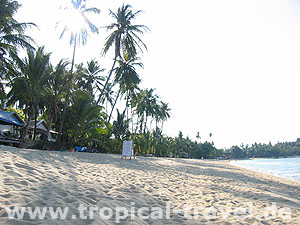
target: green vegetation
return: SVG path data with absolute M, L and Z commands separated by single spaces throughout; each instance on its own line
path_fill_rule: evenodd
M 99 152 L 108 153 L 120 153 L 122 148 L 122 141 L 126 139 L 133 139 L 135 152 L 141 155 L 168 156 L 190 158 L 198 158 L 231 157 L 235 158 L 256 157 L 272 157 L 300 155 L 300 142 L 271 145 L 256 144 L 251 146 L 233 147 L 229 150 L 219 150 L 215 148 L 211 132 L 209 136 L 211 141 L 201 143 L 201 138 L 199 132 L 195 136 L 196 142 L 180 133 L 174 138 L 163 135 L 163 124 L 171 117 L 171 109 L 168 103 L 162 101 L 154 88 L 141 89 L 142 82 L 140 72 L 143 66 L 141 54 L 147 47 L 141 36 L 150 29 L 146 26 L 133 24 L 142 11 L 133 11 L 131 6 L 123 4 L 116 12 L 110 11 L 110 15 L 115 21 L 106 27 L 108 34 L 101 53 L 104 58 L 112 49 L 113 53 L 112 68 L 107 70 L 95 59 L 85 63 L 74 64 L 76 47 L 87 42 L 88 32 L 98 33 L 98 29 L 88 18 L 88 13 L 100 14 L 100 10 L 96 8 L 86 8 L 85 1 L 70 1 L 70 8 L 64 9 L 73 13 L 71 24 L 65 24 L 63 20 L 57 22 L 63 29 L 58 37 L 63 37 L 68 31 L 73 52 L 71 62 L 62 59 L 57 65 L 51 65 L 51 54 L 46 52 L 43 47 L 35 46 L 34 41 L 25 34 L 26 28 L 37 25 L 30 23 L 20 23 L 13 18 L 20 6 L 17 1 L 9 0 L 2 0 L 0 4 L 0 105 L 1 109 L 8 111 L 15 110 L 25 119 L 26 124 L 20 138 L 24 140 L 29 137 L 28 135 L 30 121 L 44 119 L 48 125 L 47 130 L 37 147 L 52 149 L 67 149 L 74 146 L 86 146 Z M 55 144 L 48 141 L 48 137 L 52 129 L 58 132 Z M 24 58 L 19 57 L 18 51 L 27 51 Z M 30 138 L 36 139 L 36 126 L 33 134 Z M 76 23 L 81 19 L 80 27 L 76 27 Z
M 243 158 L 260 158 L 283 157 L 296 156 L 300 156 L 300 139 L 296 139 L 298 140 L 295 142 L 290 142 L 278 143 L 274 145 L 270 144 L 272 143 L 266 144 L 258 144 L 256 143 L 251 146 L 247 145 L 245 146 L 243 145 L 239 147 L 237 146 L 233 146 L 230 150 L 230 152 L 232 156 L 232 158 L 238 159 Z

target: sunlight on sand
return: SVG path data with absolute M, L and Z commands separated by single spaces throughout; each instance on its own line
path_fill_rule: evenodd
M 81 204 L 90 207 L 107 207 L 111 208 L 122 207 L 129 208 L 133 206 L 137 209 L 143 207 L 159 207 L 165 210 L 169 203 L 171 210 L 169 220 L 163 210 L 163 219 L 154 219 L 147 215 L 147 211 L 143 211 L 144 219 L 138 217 L 132 218 L 130 210 L 127 218 L 120 220 L 121 224 L 261 224 L 261 220 L 266 224 L 298 224 L 300 219 L 300 183 L 258 173 L 230 165 L 226 162 L 186 159 L 152 158 L 139 157 L 135 160 L 120 160 L 120 155 L 114 155 L 62 152 L 54 152 L 27 150 L 4 146 L 0 146 L 0 224 L 34 224 L 38 223 L 47 224 L 116 224 L 116 217 L 112 216 L 109 220 L 105 220 L 96 212 L 92 218 L 83 219 L 78 217 L 78 208 Z M 8 219 L 5 207 L 69 207 L 67 220 L 52 220 L 49 214 L 44 220 L 30 219 L 30 215 L 26 211 L 22 220 L 14 219 Z M 291 219 L 282 218 L 277 216 L 271 219 L 263 218 L 264 214 L 262 212 L 272 205 L 272 202 L 276 204 L 275 208 L 277 212 L 284 207 L 289 207 L 293 213 Z M 238 218 L 232 212 L 228 212 L 227 218 L 222 217 L 221 210 L 235 209 L 239 207 L 247 209 L 252 203 L 253 209 L 252 216 L 248 210 L 246 216 Z M 219 210 L 217 216 L 206 218 L 207 209 L 213 207 Z M 188 207 L 192 209 L 199 207 L 198 219 L 193 210 L 189 210 L 187 218 L 183 209 Z

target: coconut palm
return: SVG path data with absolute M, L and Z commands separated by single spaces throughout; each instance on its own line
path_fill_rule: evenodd
M 169 119 L 171 115 L 170 114 L 171 110 L 168 103 L 162 102 L 161 101 L 161 105 L 159 109 L 159 119 L 161 122 L 161 130 L 163 130 L 163 125 L 165 121 Z
M 122 55 L 126 55 L 130 58 L 134 58 L 139 50 L 142 51 L 144 47 L 147 51 L 147 47 L 138 35 L 144 33 L 144 31 L 149 30 L 146 26 L 142 25 L 133 25 L 132 22 L 142 11 L 133 12 L 131 5 L 123 5 L 118 8 L 117 12 L 115 13 L 110 10 L 110 15 L 117 21 L 106 27 L 108 31 L 112 31 L 112 33 L 107 37 L 102 54 L 105 55 L 113 45 L 114 47 L 114 61 L 112 67 L 110 71 L 103 89 L 99 97 L 100 100 L 104 93 L 104 91 L 112 75 L 117 61 Z
M 97 142 L 100 140 L 96 140 L 93 137 L 97 129 L 102 127 L 104 119 L 104 115 L 101 107 L 95 104 L 93 97 L 88 93 L 84 92 L 80 90 L 75 90 L 77 91 L 72 92 L 71 99 L 72 104 L 67 111 L 67 118 L 64 130 L 69 131 L 64 133 L 64 137 L 69 143 L 74 144 L 81 144 L 79 143 L 87 144 L 87 142 Z
M 51 72 L 48 77 L 47 81 L 48 82 L 44 85 L 42 94 L 44 99 L 45 105 L 47 109 L 46 111 L 48 115 L 49 121 L 47 131 L 45 136 L 44 137 L 43 141 L 43 145 L 45 145 L 48 139 L 49 134 L 51 129 L 52 129 L 52 123 L 56 121 L 57 119 L 58 114 L 59 110 L 59 102 L 60 104 L 62 98 L 66 91 L 66 85 L 68 80 L 67 73 L 67 67 L 69 63 L 68 62 L 64 60 L 60 60 L 54 69 L 51 65 Z
M 139 89 L 138 86 L 141 81 L 138 74 L 136 70 L 136 67 L 142 67 L 143 69 L 143 64 L 137 60 L 139 60 L 139 58 L 133 58 L 125 57 L 124 60 L 119 60 L 119 67 L 116 68 L 115 82 L 119 83 L 122 94 L 126 94 L 126 101 L 127 119 L 128 121 L 128 107 L 131 99 L 136 97 L 136 91 Z
M 107 84 L 106 89 L 104 94 L 104 98 L 103 98 L 101 103 L 103 106 L 106 102 L 106 108 L 105 106 L 106 112 L 107 117 L 108 115 L 108 103 L 112 108 L 114 104 L 114 100 L 115 92 L 113 91 L 113 87 L 115 86 L 115 83 L 108 83 L 108 86 Z
M 158 95 L 154 94 L 154 89 L 150 88 L 152 89 L 146 89 L 140 92 L 137 97 L 138 101 L 136 105 L 136 113 L 139 115 L 140 119 L 140 131 L 141 133 L 143 129 L 142 129 L 144 126 L 144 133 L 146 133 L 148 118 L 149 116 L 154 117 L 156 112 L 158 97 L 159 99 Z
M 17 102 L 20 108 L 23 108 L 27 115 L 27 123 L 21 138 L 24 140 L 29 128 L 29 123 L 33 116 L 37 117 L 38 112 L 41 98 L 41 91 L 48 78 L 49 72 L 49 60 L 50 54 L 44 52 L 44 47 L 39 47 L 35 52 L 30 50 L 27 52 L 27 56 L 25 59 L 21 59 L 14 55 L 13 57 L 16 63 L 16 67 L 18 68 L 19 75 L 12 80 L 11 84 L 11 89 L 8 95 L 9 99 L 8 104 L 13 104 Z
M 126 119 L 125 118 L 125 109 L 121 114 L 118 109 L 117 112 L 117 118 L 113 123 L 112 131 L 116 139 L 119 139 L 117 140 L 124 138 L 126 136 L 128 129 L 128 123 Z
M 84 89 L 82 90 L 88 91 L 91 95 L 95 96 L 96 92 L 101 90 L 103 86 L 102 82 L 105 80 L 104 76 L 100 75 L 105 69 L 101 68 L 97 61 L 93 59 L 93 60 L 87 62 L 87 68 L 83 67 L 83 64 L 78 65 L 77 68 L 76 75 L 77 75 L 76 79 L 77 81 L 78 87 Z
M 70 31 L 70 45 L 74 44 L 73 45 L 73 53 L 70 74 L 70 85 L 73 80 L 73 70 L 75 58 L 76 46 L 81 44 L 84 45 L 86 44 L 88 35 L 88 29 L 93 33 L 97 33 L 98 31 L 97 27 L 89 20 L 86 14 L 92 12 L 98 14 L 100 13 L 100 10 L 94 7 L 87 8 L 86 4 L 86 0 L 71 0 L 71 6 L 64 8 L 66 14 L 68 15 L 63 18 L 67 20 L 63 22 L 63 19 L 57 23 L 58 25 L 63 23 L 63 29 L 59 37 L 62 38 L 66 32 Z M 61 134 L 65 117 L 66 110 L 69 100 L 70 94 L 69 90 L 65 100 L 65 102 L 62 117 L 60 122 L 60 126 L 58 135 L 57 140 L 58 144 L 60 142 Z
M 132 99 L 136 94 L 136 90 L 138 90 L 138 85 L 141 81 L 137 72 L 136 71 L 136 66 L 143 67 L 143 64 L 140 62 L 138 62 L 139 58 L 130 58 L 126 55 L 123 60 L 118 60 L 119 65 L 115 70 L 115 78 L 114 83 L 118 83 L 119 85 L 119 90 L 111 111 L 107 124 L 108 126 L 113 111 L 117 101 L 120 95 L 126 94 L 126 105 L 127 117 L 127 121 L 129 121 L 128 112 L 128 108 L 131 97 Z
M 5 0 L 1 0 L 0 3 L 0 70 L 9 66 L 10 62 L 9 58 L 10 52 L 16 53 L 18 48 L 20 47 L 22 48 L 33 49 L 32 43 L 34 43 L 32 38 L 24 34 L 27 27 L 33 26 L 37 26 L 32 23 L 20 23 L 13 18 L 15 14 L 21 5 L 17 1 Z

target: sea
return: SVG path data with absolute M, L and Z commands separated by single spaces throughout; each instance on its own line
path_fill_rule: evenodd
M 245 168 L 254 170 L 260 172 L 284 178 L 293 180 L 300 181 L 300 158 L 280 158 L 278 159 L 263 159 L 245 160 L 231 161 L 230 163 L 233 165 Z

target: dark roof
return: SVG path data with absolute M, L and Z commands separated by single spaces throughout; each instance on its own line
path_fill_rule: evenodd
M 20 126 L 24 126 L 24 124 L 19 121 L 11 112 L 7 112 L 0 110 L 0 124 L 11 125 Z

